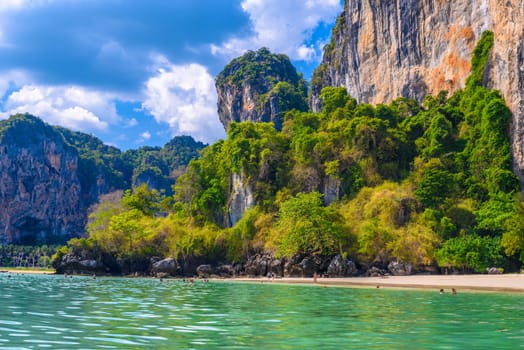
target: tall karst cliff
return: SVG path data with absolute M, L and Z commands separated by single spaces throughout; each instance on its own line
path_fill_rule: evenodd
M 226 130 L 231 122 L 251 121 L 256 122 L 273 122 L 277 130 L 281 129 L 284 113 L 292 109 L 307 110 L 306 95 L 306 84 L 291 63 L 287 56 L 280 54 L 273 54 L 266 48 L 262 48 L 257 51 L 249 51 L 242 56 L 231 61 L 216 78 L 216 85 L 218 97 L 218 112 L 220 119 Z
M 66 144 L 60 134 L 37 118 L 25 116 L 11 119 L 7 123 L 2 125 L 0 144 L 0 235 L 3 244 L 13 242 L 27 244 L 38 242 L 47 242 L 60 241 L 59 237 L 70 238 L 81 232 L 85 219 L 81 190 L 81 185 L 78 175 L 78 152 L 72 147 Z
M 129 150 L 123 153 L 115 147 L 104 145 L 102 141 L 93 136 L 46 124 L 39 118 L 26 114 L 18 114 L 0 122 L 0 244 L 33 244 L 65 242 L 69 238 L 80 236 L 84 230 L 89 206 L 97 202 L 100 195 L 119 190 L 124 190 L 145 183 L 150 187 L 169 194 L 174 181 L 183 171 L 191 159 L 197 157 L 198 153 L 205 145 L 187 136 L 176 137 L 163 147 L 143 147 L 137 150 Z
M 511 135 L 515 170 L 524 180 L 524 2 L 520 0 L 456 0 L 450 1 L 430 0 L 346 0 L 344 9 L 334 29 L 331 43 L 325 47 L 323 62 L 316 70 L 311 83 L 311 108 L 316 111 L 320 105 L 319 94 L 323 86 L 343 86 L 360 102 L 377 103 L 388 102 L 401 96 L 414 98 L 420 100 L 427 94 L 436 94 L 442 90 L 454 91 L 463 87 L 470 72 L 470 63 L 473 50 L 483 31 L 489 30 L 494 33 L 495 43 L 491 58 L 484 75 L 484 85 L 501 91 L 513 114 Z
M 307 90 L 306 84 L 291 63 L 288 57 L 282 54 L 273 54 L 266 48 L 262 48 L 256 51 L 249 51 L 242 56 L 232 60 L 217 77 L 216 86 L 218 97 L 218 113 L 224 128 L 228 130 L 232 122 L 241 122 L 245 121 L 258 122 L 272 122 L 278 131 L 282 128 L 285 113 L 293 109 L 304 111 L 308 109 L 306 100 Z M 232 226 L 243 216 L 244 212 L 255 204 L 253 193 L 254 187 L 244 173 L 231 174 L 230 181 L 231 185 L 228 203 L 228 224 Z

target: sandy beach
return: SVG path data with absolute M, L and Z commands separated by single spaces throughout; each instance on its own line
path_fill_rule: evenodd
M 322 278 L 318 277 L 315 284 L 313 278 L 293 278 L 289 277 L 272 279 L 264 278 L 243 278 L 219 279 L 223 281 L 240 282 L 267 283 L 297 284 L 325 286 L 350 287 L 385 288 L 433 289 L 438 290 L 442 288 L 446 292 L 450 292 L 453 287 L 458 291 L 494 291 L 503 292 L 524 293 L 524 274 L 504 274 L 498 275 L 473 274 L 469 275 L 421 275 L 399 276 L 375 277 Z M 54 274 L 53 270 L 24 269 L 0 268 L 0 272 L 12 274 Z
M 458 291 L 486 291 L 509 292 L 524 293 L 524 274 L 506 274 L 502 275 L 414 275 L 406 276 L 370 277 L 332 278 L 317 278 L 316 284 L 312 278 L 280 278 L 273 280 L 269 280 L 266 278 L 237 278 L 233 281 L 239 281 L 265 283 L 274 283 L 315 284 L 321 286 L 358 287 L 385 288 L 416 288 L 433 289 L 438 290 L 442 288 L 446 292 L 450 292 L 453 287 Z
M 55 273 L 54 270 L 48 269 L 46 270 L 42 269 L 25 269 L 5 268 L 0 268 L 0 273 L 15 274 L 50 274 L 50 275 Z

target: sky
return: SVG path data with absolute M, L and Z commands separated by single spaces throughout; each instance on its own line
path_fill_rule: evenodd
M 218 117 L 215 78 L 228 62 L 248 51 L 266 47 L 273 52 L 286 54 L 308 81 L 321 60 L 323 46 L 329 41 L 331 29 L 343 7 L 343 0 L 0 0 L 0 120 L 17 113 L 31 113 L 51 124 L 94 135 L 107 144 L 125 150 L 148 146 L 162 146 L 176 135 L 190 135 L 201 142 L 212 143 L 226 135 Z

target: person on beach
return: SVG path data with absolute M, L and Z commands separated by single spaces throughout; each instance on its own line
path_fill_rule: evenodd
M 444 289 L 441 288 L 439 291 L 440 294 L 444 294 Z
M 455 288 L 452 288 L 452 295 L 456 295 L 457 293 Z

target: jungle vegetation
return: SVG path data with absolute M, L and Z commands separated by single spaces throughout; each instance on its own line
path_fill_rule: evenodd
M 482 272 L 491 266 L 515 269 L 524 259 L 524 202 L 521 196 L 519 179 L 513 174 L 508 133 L 511 114 L 500 93 L 482 86 L 482 74 L 493 44 L 493 34 L 485 31 L 475 50 L 471 75 L 465 87 L 450 96 L 445 90 L 434 96 L 428 96 L 421 102 L 403 98 L 375 106 L 359 103 L 342 88 L 326 87 L 321 91 L 322 109 L 317 113 L 292 110 L 286 113 L 281 131 L 277 131 L 271 123 L 231 123 L 226 138 L 203 149 L 197 159 L 193 159 L 173 187 L 173 195 L 159 192 L 143 184 L 125 192 L 105 197 L 92 209 L 84 238 L 74 239 L 59 251 L 57 258 L 69 251 L 94 256 L 104 253 L 127 259 L 139 259 L 151 256 L 186 258 L 198 256 L 211 260 L 241 261 L 254 251 L 267 250 L 282 258 L 302 254 L 329 256 L 337 253 L 363 264 L 381 266 L 395 260 L 412 263 L 416 266 L 430 265 L 461 270 Z M 232 174 L 237 174 L 252 191 L 256 203 L 231 228 L 229 218 Z

